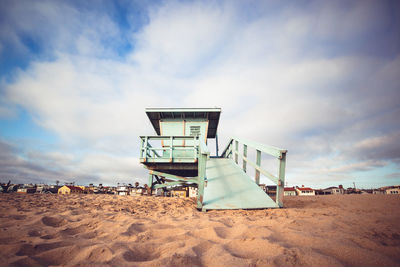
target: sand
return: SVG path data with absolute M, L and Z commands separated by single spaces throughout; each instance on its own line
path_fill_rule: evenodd
M 0 194 L 0 248 L 1 266 L 47 266 L 51 265 L 84 266 L 262 266 L 270 265 L 283 266 L 301 265 L 314 266 L 400 266 L 400 196 L 380 195 L 343 195 L 337 196 L 285 197 L 286 209 L 219 211 L 200 212 L 195 209 L 195 201 L 191 199 L 102 195 L 72 195 L 68 196 L 44 195 Z

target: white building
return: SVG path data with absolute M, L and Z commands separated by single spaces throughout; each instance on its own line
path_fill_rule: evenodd
M 311 188 L 305 187 L 304 186 L 303 184 L 302 187 L 296 187 L 295 189 L 297 193 L 297 195 L 302 196 L 313 196 L 315 195 L 315 191 Z
M 120 195 L 128 195 L 128 191 L 129 193 L 127 186 L 118 186 L 116 192 L 117 190 L 117 194 Z
M 339 194 L 344 194 L 344 188 L 341 186 L 337 187 L 330 187 L 322 190 L 322 193 L 325 195 L 334 194 L 332 195 Z
M 136 187 L 138 188 L 134 187 L 136 188 L 131 188 L 130 191 L 130 195 L 137 196 L 139 196 L 143 195 L 144 188 L 142 187 Z
M 389 188 L 385 190 L 386 194 L 395 195 L 400 195 L 400 188 Z
M 285 187 L 284 190 L 284 196 L 296 196 L 296 191 L 294 187 Z
M 189 197 L 197 197 L 198 191 L 199 190 L 195 187 L 189 187 Z

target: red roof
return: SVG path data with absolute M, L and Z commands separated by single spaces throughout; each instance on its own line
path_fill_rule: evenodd
M 295 191 L 295 188 L 292 187 L 290 188 L 285 187 L 284 190 L 285 191 Z
M 298 187 L 299 190 L 309 190 L 313 191 L 313 189 L 311 188 L 305 187 L 301 187 L 303 188 Z
M 78 190 L 79 192 L 79 190 L 83 191 L 83 189 L 79 187 L 75 186 L 67 186 L 69 189 L 74 190 Z

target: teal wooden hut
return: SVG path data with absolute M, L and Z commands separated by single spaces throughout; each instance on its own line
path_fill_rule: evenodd
M 285 173 L 286 150 L 237 138 L 231 138 L 222 153 L 218 156 L 218 137 L 217 132 L 221 112 L 221 108 L 147 108 L 146 113 L 157 135 L 153 136 L 141 136 L 140 161 L 149 171 L 149 180 L 148 185 L 151 189 L 172 187 L 178 185 L 190 185 L 198 187 L 197 207 L 202 210 L 219 209 L 243 209 L 276 208 L 283 206 L 283 189 Z M 261 156 L 263 152 L 278 159 L 278 177 L 261 168 Z M 259 186 L 260 174 L 264 175 L 275 183 L 277 187 L 275 200 L 271 199 Z M 216 138 L 216 155 L 211 156 L 207 146 L 208 140 Z M 248 164 L 256 170 L 254 179 L 247 174 Z M 254 150 L 256 161 L 252 161 L 247 158 L 250 149 Z M 243 153 L 241 166 L 239 166 L 239 153 Z M 242 152 L 238 151 L 241 144 Z

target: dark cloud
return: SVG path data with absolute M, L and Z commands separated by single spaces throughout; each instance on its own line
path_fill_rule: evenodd
M 10 180 L 14 183 L 55 183 L 56 179 L 62 182 L 69 182 L 78 180 L 83 183 L 94 182 L 98 181 L 97 177 L 90 175 L 74 173 L 62 166 L 62 161 L 56 159 L 48 156 L 48 155 L 37 152 L 33 153 L 26 153 L 19 148 L 17 148 L 14 144 L 8 143 L 3 140 L 0 140 L 0 181 L 4 182 Z
M 3 181 L 7 180 L 11 180 L 15 183 L 40 182 L 51 181 L 57 179 L 62 176 L 62 172 L 58 171 L 51 170 L 35 162 L 24 159 L 20 154 L 21 151 L 11 144 L 0 140 L 0 179 Z

